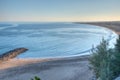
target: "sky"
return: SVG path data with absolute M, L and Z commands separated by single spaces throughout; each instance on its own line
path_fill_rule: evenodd
M 65 22 L 63 21 L 70 22 L 89 21 L 120 21 L 120 0 L 0 0 L 0 21 L 24 21 L 22 22 L 27 21 L 44 22 L 51 22 L 55 21 L 60 22 Z

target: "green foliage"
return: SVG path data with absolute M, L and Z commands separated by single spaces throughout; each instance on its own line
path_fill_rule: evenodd
M 113 66 L 114 69 L 114 74 L 115 76 L 119 76 L 120 74 L 120 34 L 118 40 L 117 38 L 117 43 L 115 45 L 115 51 L 114 55 L 115 59 L 112 61 L 113 63 L 114 68 Z
M 99 80 L 113 80 L 120 75 L 120 35 L 118 39 L 117 38 L 117 43 L 115 44 L 115 48 L 111 49 L 108 48 L 108 42 L 104 40 L 99 44 L 101 45 L 98 45 L 96 49 L 92 50 L 93 55 L 91 56 L 90 61 L 89 59 L 91 65 L 92 65 L 91 67 L 93 70 L 96 76 L 96 78 L 99 78 Z
M 116 43 L 115 48 L 120 54 L 120 34 L 119 37 L 117 40 L 117 45 Z
M 114 78 L 120 75 L 120 53 L 116 52 L 114 52 L 114 59 L 112 59 L 111 64 L 111 69 L 113 72 L 113 74 Z
M 100 76 L 100 72 L 102 61 L 103 63 L 106 58 L 108 53 L 108 49 L 107 45 L 108 45 L 107 41 L 103 40 L 100 44 L 100 45 L 97 46 L 97 48 L 92 50 L 93 55 L 91 56 L 90 63 L 92 64 L 91 68 L 93 69 L 95 74 L 97 78 Z
M 39 77 L 35 76 L 35 77 L 30 80 L 41 80 Z

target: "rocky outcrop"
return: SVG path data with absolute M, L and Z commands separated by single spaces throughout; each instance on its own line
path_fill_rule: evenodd
M 18 55 L 28 50 L 29 49 L 23 48 L 16 48 L 16 49 L 8 51 L 9 52 L 4 53 L 1 55 L 0 56 L 0 62 L 9 60 L 10 59 L 14 58 Z

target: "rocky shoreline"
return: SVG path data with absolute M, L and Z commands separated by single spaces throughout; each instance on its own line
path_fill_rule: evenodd
M 7 52 L 0 55 L 0 62 L 6 61 L 10 59 L 14 58 L 18 55 L 28 50 L 29 49 L 23 48 L 18 48 L 11 50 Z

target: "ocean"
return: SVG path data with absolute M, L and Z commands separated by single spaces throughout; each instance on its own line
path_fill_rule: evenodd
M 83 55 L 90 54 L 90 50 L 92 49 L 92 46 L 96 47 L 100 42 L 102 39 L 103 38 L 110 41 L 111 39 L 113 43 L 116 40 L 112 40 L 112 39 L 116 38 L 116 34 L 112 31 L 108 29 L 102 27 L 90 25 L 82 24 L 58 22 L 53 22 L 49 23 L 0 23 L 0 54 L 2 54 L 10 50 L 17 48 L 24 47 L 30 50 L 17 56 L 17 58 L 42 58 L 61 57 L 65 57 Z

